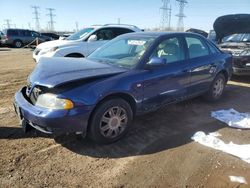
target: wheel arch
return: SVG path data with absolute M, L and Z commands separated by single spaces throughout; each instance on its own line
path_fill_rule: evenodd
M 221 74 L 224 75 L 224 76 L 226 80 L 226 82 L 229 81 L 229 75 L 227 71 L 225 70 L 220 70 L 217 74 L 217 75 Z
M 106 101 L 110 99 L 119 98 L 125 100 L 130 105 L 133 112 L 133 117 L 136 113 L 136 102 L 134 98 L 135 97 L 133 97 L 129 94 L 121 92 L 117 92 L 119 93 L 113 93 L 108 95 L 104 97 L 99 101 L 98 102 L 92 111 L 90 115 L 88 120 L 88 124 L 86 132 L 86 135 L 89 129 L 89 126 L 91 123 L 93 116 L 93 115 L 98 107 Z
M 84 55 L 80 53 L 74 52 L 75 53 L 70 53 L 64 56 L 67 57 L 79 57 L 80 59 L 80 57 L 84 58 L 85 56 Z

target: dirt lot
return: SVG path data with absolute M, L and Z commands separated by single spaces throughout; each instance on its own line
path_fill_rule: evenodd
M 12 49 L 0 48 L 0 151 L 0 187 L 231 187 L 248 186 L 230 182 L 229 175 L 243 176 L 250 185 L 250 164 L 230 155 L 203 146 L 191 141 L 190 137 L 197 131 L 212 132 L 217 131 L 222 135 L 221 139 L 227 142 L 232 141 L 238 144 L 250 144 L 250 130 L 242 130 L 232 129 L 210 117 L 210 111 L 233 108 L 241 112 L 250 112 L 250 78 L 235 78 L 229 84 L 222 100 L 216 103 L 208 103 L 199 98 L 193 99 L 179 104 L 171 105 L 156 112 L 136 118 L 131 131 L 124 139 L 114 144 L 106 146 L 97 145 L 73 135 L 53 137 L 34 131 L 24 134 L 19 126 L 19 122 L 15 115 L 12 106 L 13 95 L 21 86 L 26 84 L 27 77 L 35 66 L 31 56 L 31 49 Z

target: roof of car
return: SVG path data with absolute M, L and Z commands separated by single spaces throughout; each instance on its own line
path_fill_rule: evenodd
M 132 33 L 125 34 L 126 36 L 130 35 L 130 36 L 147 37 L 157 37 L 169 35 L 181 35 L 185 34 L 192 35 L 199 35 L 194 33 L 180 32 L 136 32 Z
M 110 23 L 112 24 L 97 25 L 99 24 L 95 25 L 91 25 L 91 27 L 96 28 L 103 28 L 110 27 L 125 28 L 130 29 L 136 31 L 142 31 L 141 29 L 134 25 L 126 24 L 114 24 Z

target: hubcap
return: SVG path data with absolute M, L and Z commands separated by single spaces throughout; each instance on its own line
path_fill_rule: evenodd
M 224 80 L 221 78 L 219 78 L 214 84 L 213 93 L 216 98 L 220 96 L 222 94 L 224 87 Z
M 127 125 L 128 119 L 126 112 L 122 107 L 118 106 L 116 107 L 112 107 L 107 110 L 102 117 L 100 123 L 100 131 L 103 136 L 107 138 L 114 138 L 120 135 L 125 129 Z
M 17 41 L 16 43 L 16 47 L 19 47 L 17 48 L 21 47 L 21 42 Z

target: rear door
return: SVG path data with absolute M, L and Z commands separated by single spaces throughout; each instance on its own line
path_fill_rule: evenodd
M 191 70 L 190 85 L 189 91 L 188 91 L 190 95 L 195 95 L 202 92 L 206 91 L 209 87 L 210 86 L 213 75 L 215 69 L 211 54 L 208 45 L 207 47 L 207 42 L 202 38 L 198 36 L 190 35 L 185 37 L 186 44 L 188 49 L 189 62 Z
M 165 66 L 152 69 L 147 71 L 144 76 L 144 98 L 143 104 L 144 110 L 148 110 L 156 108 L 162 105 L 184 99 L 187 95 L 187 90 L 189 86 L 190 78 L 190 68 L 189 64 L 186 59 L 185 47 L 183 38 L 175 37 L 170 37 L 172 38 L 167 38 L 158 44 L 151 56 L 152 57 L 157 57 L 161 58 L 166 59 L 167 62 Z

